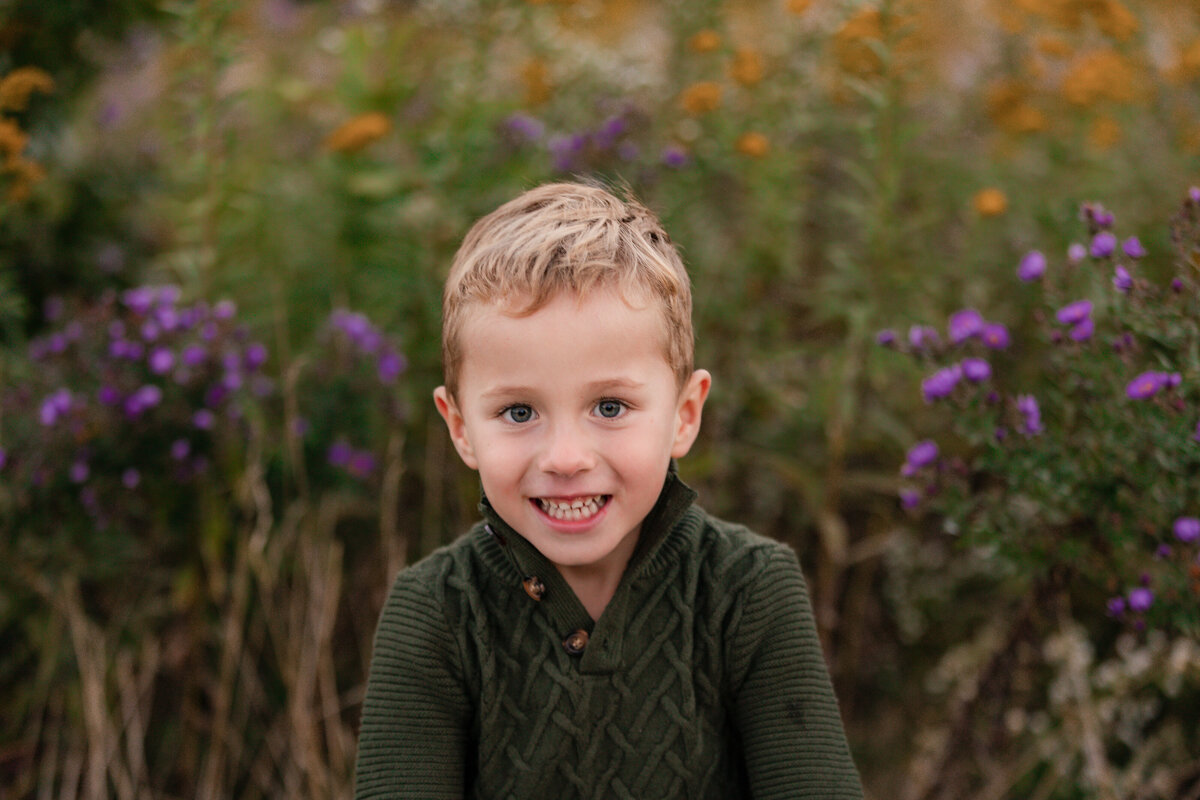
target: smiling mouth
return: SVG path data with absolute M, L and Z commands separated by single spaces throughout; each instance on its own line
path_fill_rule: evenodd
M 555 519 L 563 521 L 582 521 L 588 519 L 598 513 L 609 501 L 612 495 L 594 495 L 587 497 L 580 497 L 567 500 L 560 500 L 549 498 L 535 498 L 535 502 L 544 513 Z

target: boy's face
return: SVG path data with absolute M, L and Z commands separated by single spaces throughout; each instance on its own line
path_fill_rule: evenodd
M 634 549 L 642 521 L 658 499 L 671 458 L 686 455 L 697 434 L 711 378 L 698 369 L 680 391 L 666 356 L 661 314 L 653 304 L 631 309 L 616 293 L 606 291 L 581 299 L 565 293 L 527 317 L 511 316 L 495 305 L 475 308 L 461 330 L 462 363 L 457 397 L 451 397 L 443 386 L 435 390 L 435 402 L 466 465 L 479 471 L 484 491 L 497 513 L 563 571 L 578 570 L 620 574 Z

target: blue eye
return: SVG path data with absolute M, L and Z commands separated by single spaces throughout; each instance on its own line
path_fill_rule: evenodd
M 501 416 L 509 422 L 520 423 L 524 423 L 533 419 L 534 413 L 531 407 L 527 405 L 516 404 L 502 409 Z
M 602 400 L 597 404 L 596 409 L 597 413 L 602 417 L 607 418 L 614 418 L 618 417 L 625 411 L 626 407 L 622 401 L 609 399 L 607 400 Z

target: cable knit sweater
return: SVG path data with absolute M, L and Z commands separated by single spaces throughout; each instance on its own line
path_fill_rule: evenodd
M 573 798 L 655 800 L 662 798 L 790 798 L 862 798 L 862 788 L 850 756 L 797 559 L 789 547 L 706 515 L 672 470 L 657 504 L 644 521 L 639 543 L 612 600 L 595 623 L 553 565 L 482 502 L 485 521 L 459 540 L 400 573 L 385 604 L 376 635 L 359 739 L 355 798 Z

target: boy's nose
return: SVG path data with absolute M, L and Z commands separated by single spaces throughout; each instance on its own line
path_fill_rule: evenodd
M 541 471 L 567 477 L 594 467 L 594 453 L 587 436 L 574 425 L 562 424 L 554 427 L 543 451 L 540 465 Z

